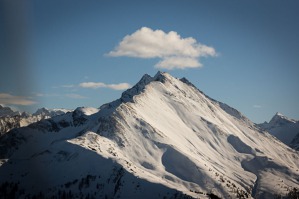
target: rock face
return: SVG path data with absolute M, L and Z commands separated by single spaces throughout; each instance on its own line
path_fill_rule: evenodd
M 159 72 L 153 77 L 146 75 L 133 87 L 124 92 L 120 99 L 104 105 L 99 109 L 79 107 L 74 111 L 35 123 L 26 127 L 14 129 L 0 137 L 0 188 L 8 194 L 12 194 L 18 198 L 32 197 L 107 198 L 207 198 L 208 194 L 226 198 L 252 197 L 257 198 L 273 198 L 275 194 L 282 194 L 293 187 L 298 187 L 299 171 L 298 153 L 288 147 L 266 132 L 261 130 L 237 110 L 225 104 L 212 99 L 200 91 L 185 78 L 177 79 L 166 73 Z
M 291 119 L 287 117 L 280 113 L 276 113 L 270 121 L 269 123 L 267 122 L 261 123 L 263 124 L 258 124 L 259 127 L 264 130 L 267 131 L 274 136 L 287 145 L 297 150 L 298 150 L 298 147 L 295 147 L 299 145 L 298 138 L 295 137 L 299 134 L 299 121 L 297 120 Z

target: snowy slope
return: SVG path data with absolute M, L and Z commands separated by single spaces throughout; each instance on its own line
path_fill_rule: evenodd
M 276 113 L 273 117 L 269 122 L 270 123 L 266 122 L 257 125 L 263 129 L 263 130 L 267 131 L 287 145 L 291 146 L 290 145 L 292 142 L 294 146 L 294 143 L 297 142 L 292 140 L 295 139 L 296 135 L 299 134 L 299 121 L 294 120 L 287 117 L 280 113 Z
M 159 72 L 153 77 L 146 75 L 132 88 L 124 92 L 121 98 L 113 102 L 103 105 L 100 109 L 86 108 L 78 108 L 73 112 L 62 115 L 11 131 L 0 138 L 0 156 L 1 160 L 0 173 L 0 189 L 6 181 L 12 184 L 20 182 L 16 187 L 24 192 L 15 192 L 17 197 L 23 197 L 29 192 L 36 195 L 40 192 L 48 197 L 65 193 L 74 197 L 87 196 L 97 198 L 182 198 L 186 197 L 203 198 L 210 192 L 223 198 L 236 198 L 241 195 L 246 197 L 263 198 L 273 198 L 273 194 L 282 194 L 292 187 L 299 187 L 299 170 L 298 153 L 285 145 L 266 132 L 260 130 L 248 119 L 236 110 L 203 94 L 186 79 L 177 79 L 166 73 Z

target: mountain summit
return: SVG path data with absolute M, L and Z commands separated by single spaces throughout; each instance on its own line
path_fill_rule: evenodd
M 12 117 L 18 115 L 22 114 L 21 113 L 17 111 L 13 111 L 10 107 L 5 107 L 1 105 L 0 106 L 0 117 L 10 117 L 8 116 Z
M 299 171 L 298 153 L 288 147 L 266 132 L 259 129 L 247 118 L 235 109 L 225 104 L 212 99 L 200 91 L 185 78 L 178 79 L 167 73 L 158 72 L 154 77 L 145 74 L 137 84 L 123 93 L 120 99 L 104 105 L 99 109 L 81 107 L 74 111 L 32 124 L 26 127 L 13 130 L 0 137 L 0 187 L 8 193 L 12 192 L 12 187 L 16 187 L 18 191 L 14 191 L 14 197 L 35 197 L 60 197 L 79 198 L 83 197 L 100 198 L 205 198 L 209 195 L 216 195 L 222 198 L 273 198 L 274 194 L 283 194 L 293 187 L 298 187 Z
M 258 124 L 259 127 L 264 130 L 267 131 L 274 136 L 287 145 L 291 146 L 293 148 L 298 150 L 299 148 L 299 121 L 297 120 L 291 119 L 284 115 L 278 112 L 272 117 L 272 118 L 269 122 L 265 122 L 261 124 Z

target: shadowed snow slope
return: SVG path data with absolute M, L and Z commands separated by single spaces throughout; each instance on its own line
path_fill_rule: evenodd
M 190 197 L 199 198 L 205 198 L 207 193 L 212 192 L 222 198 L 236 198 L 238 194 L 245 197 L 264 198 L 272 198 L 274 194 L 281 194 L 291 187 L 298 187 L 299 171 L 298 153 L 271 136 L 266 132 L 261 131 L 248 119 L 239 112 L 225 104 L 212 99 L 202 93 L 186 79 L 177 79 L 166 73 L 159 72 L 153 77 L 146 75 L 132 88 L 124 92 L 120 99 L 104 105 L 98 110 L 87 108 L 78 108 L 73 112 L 62 115 L 11 131 L 0 138 L 0 177 L 1 189 L 6 182 L 17 185 L 19 191 L 15 193 L 16 197 L 23 197 L 27 194 L 36 195 L 40 192 L 48 197 L 65 193 L 75 197 L 87 196 L 97 198 L 185 198 Z M 6 187 L 8 192 L 13 188 Z

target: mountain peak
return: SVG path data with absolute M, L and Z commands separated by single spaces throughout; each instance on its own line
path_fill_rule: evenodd
M 160 71 L 153 77 L 145 74 L 136 85 L 124 92 L 121 98 L 103 106 L 99 109 L 84 107 L 79 107 L 71 113 L 44 120 L 29 126 L 9 132 L 4 136 L 0 136 L 0 187 L 9 187 L 8 191 L 15 191 L 11 187 L 16 183 L 18 190 L 25 190 L 14 194 L 17 198 L 23 195 L 43 193 L 46 198 L 62 196 L 62 191 L 66 190 L 69 195 L 75 196 L 102 198 L 106 197 L 111 198 L 193 198 L 206 197 L 211 191 L 222 198 L 235 198 L 237 193 L 247 196 L 266 198 L 272 198 L 273 194 L 280 193 L 287 187 L 296 187 L 299 174 L 296 170 L 299 166 L 298 154 L 291 150 L 268 134 L 261 132 L 237 110 L 223 103 L 211 99 L 197 89 L 194 89 L 186 78 L 179 79 Z M 38 173 L 27 166 L 33 164 L 44 169 Z M 179 193 L 186 194 L 186 197 L 180 197 Z M 38 174 L 42 177 L 34 180 Z M 9 181 L 12 185 L 6 186 Z
M 33 114 L 34 116 L 38 115 L 43 114 L 43 115 L 48 114 L 50 113 L 48 109 L 44 107 L 41 108 L 40 108 L 34 113 Z
M 146 74 L 142 76 L 142 77 L 137 84 L 136 84 L 131 88 L 123 92 L 121 98 L 122 101 L 131 101 L 133 96 L 139 93 L 144 89 L 146 85 L 150 83 L 150 82 L 154 80 L 153 79 L 150 75 Z
M 291 119 L 279 112 L 277 112 L 272 118 L 269 123 L 270 124 L 274 125 L 273 124 L 281 125 L 283 123 L 294 123 L 296 122 L 292 119 Z
M 278 112 L 274 115 L 280 117 L 285 117 L 282 113 Z
M 17 111 L 12 110 L 10 107 L 7 107 L 0 105 L 0 117 L 5 117 L 10 116 L 10 117 L 14 116 L 22 114 L 21 113 Z
M 142 76 L 138 83 L 131 88 L 122 93 L 122 95 L 121 100 L 127 102 L 127 101 L 131 101 L 133 97 L 134 96 L 140 93 L 145 89 L 146 85 L 147 85 L 153 81 L 158 81 L 162 83 L 164 83 L 167 81 L 172 81 L 170 80 L 174 78 L 169 74 L 165 72 L 158 71 L 154 77 L 149 76 L 151 75 L 146 74 Z
M 163 83 L 164 83 L 168 80 L 171 81 L 174 77 L 169 74 L 169 73 L 158 71 L 154 77 L 153 76 L 153 81 L 159 81 Z
M 272 118 L 269 122 L 270 123 L 266 122 L 257 125 L 262 129 L 267 131 L 274 136 L 287 145 L 297 150 L 299 149 L 299 147 L 291 144 L 293 139 L 295 139 L 296 134 L 298 134 L 299 125 L 299 121 L 289 118 L 285 116 L 281 113 L 277 112 Z M 294 143 L 299 143 L 297 138 L 295 142 L 294 140 Z
M 166 75 L 167 73 L 159 71 L 158 71 L 154 77 L 155 81 L 160 81 L 158 80 L 164 79 L 168 76 Z
M 50 109 L 43 107 L 41 108 L 39 108 L 36 112 L 31 115 L 35 116 L 50 117 L 52 117 L 66 113 L 71 111 L 73 110 L 65 109 Z
M 152 81 L 153 79 L 150 75 L 146 74 L 145 73 L 137 84 L 141 84 L 145 85 Z

